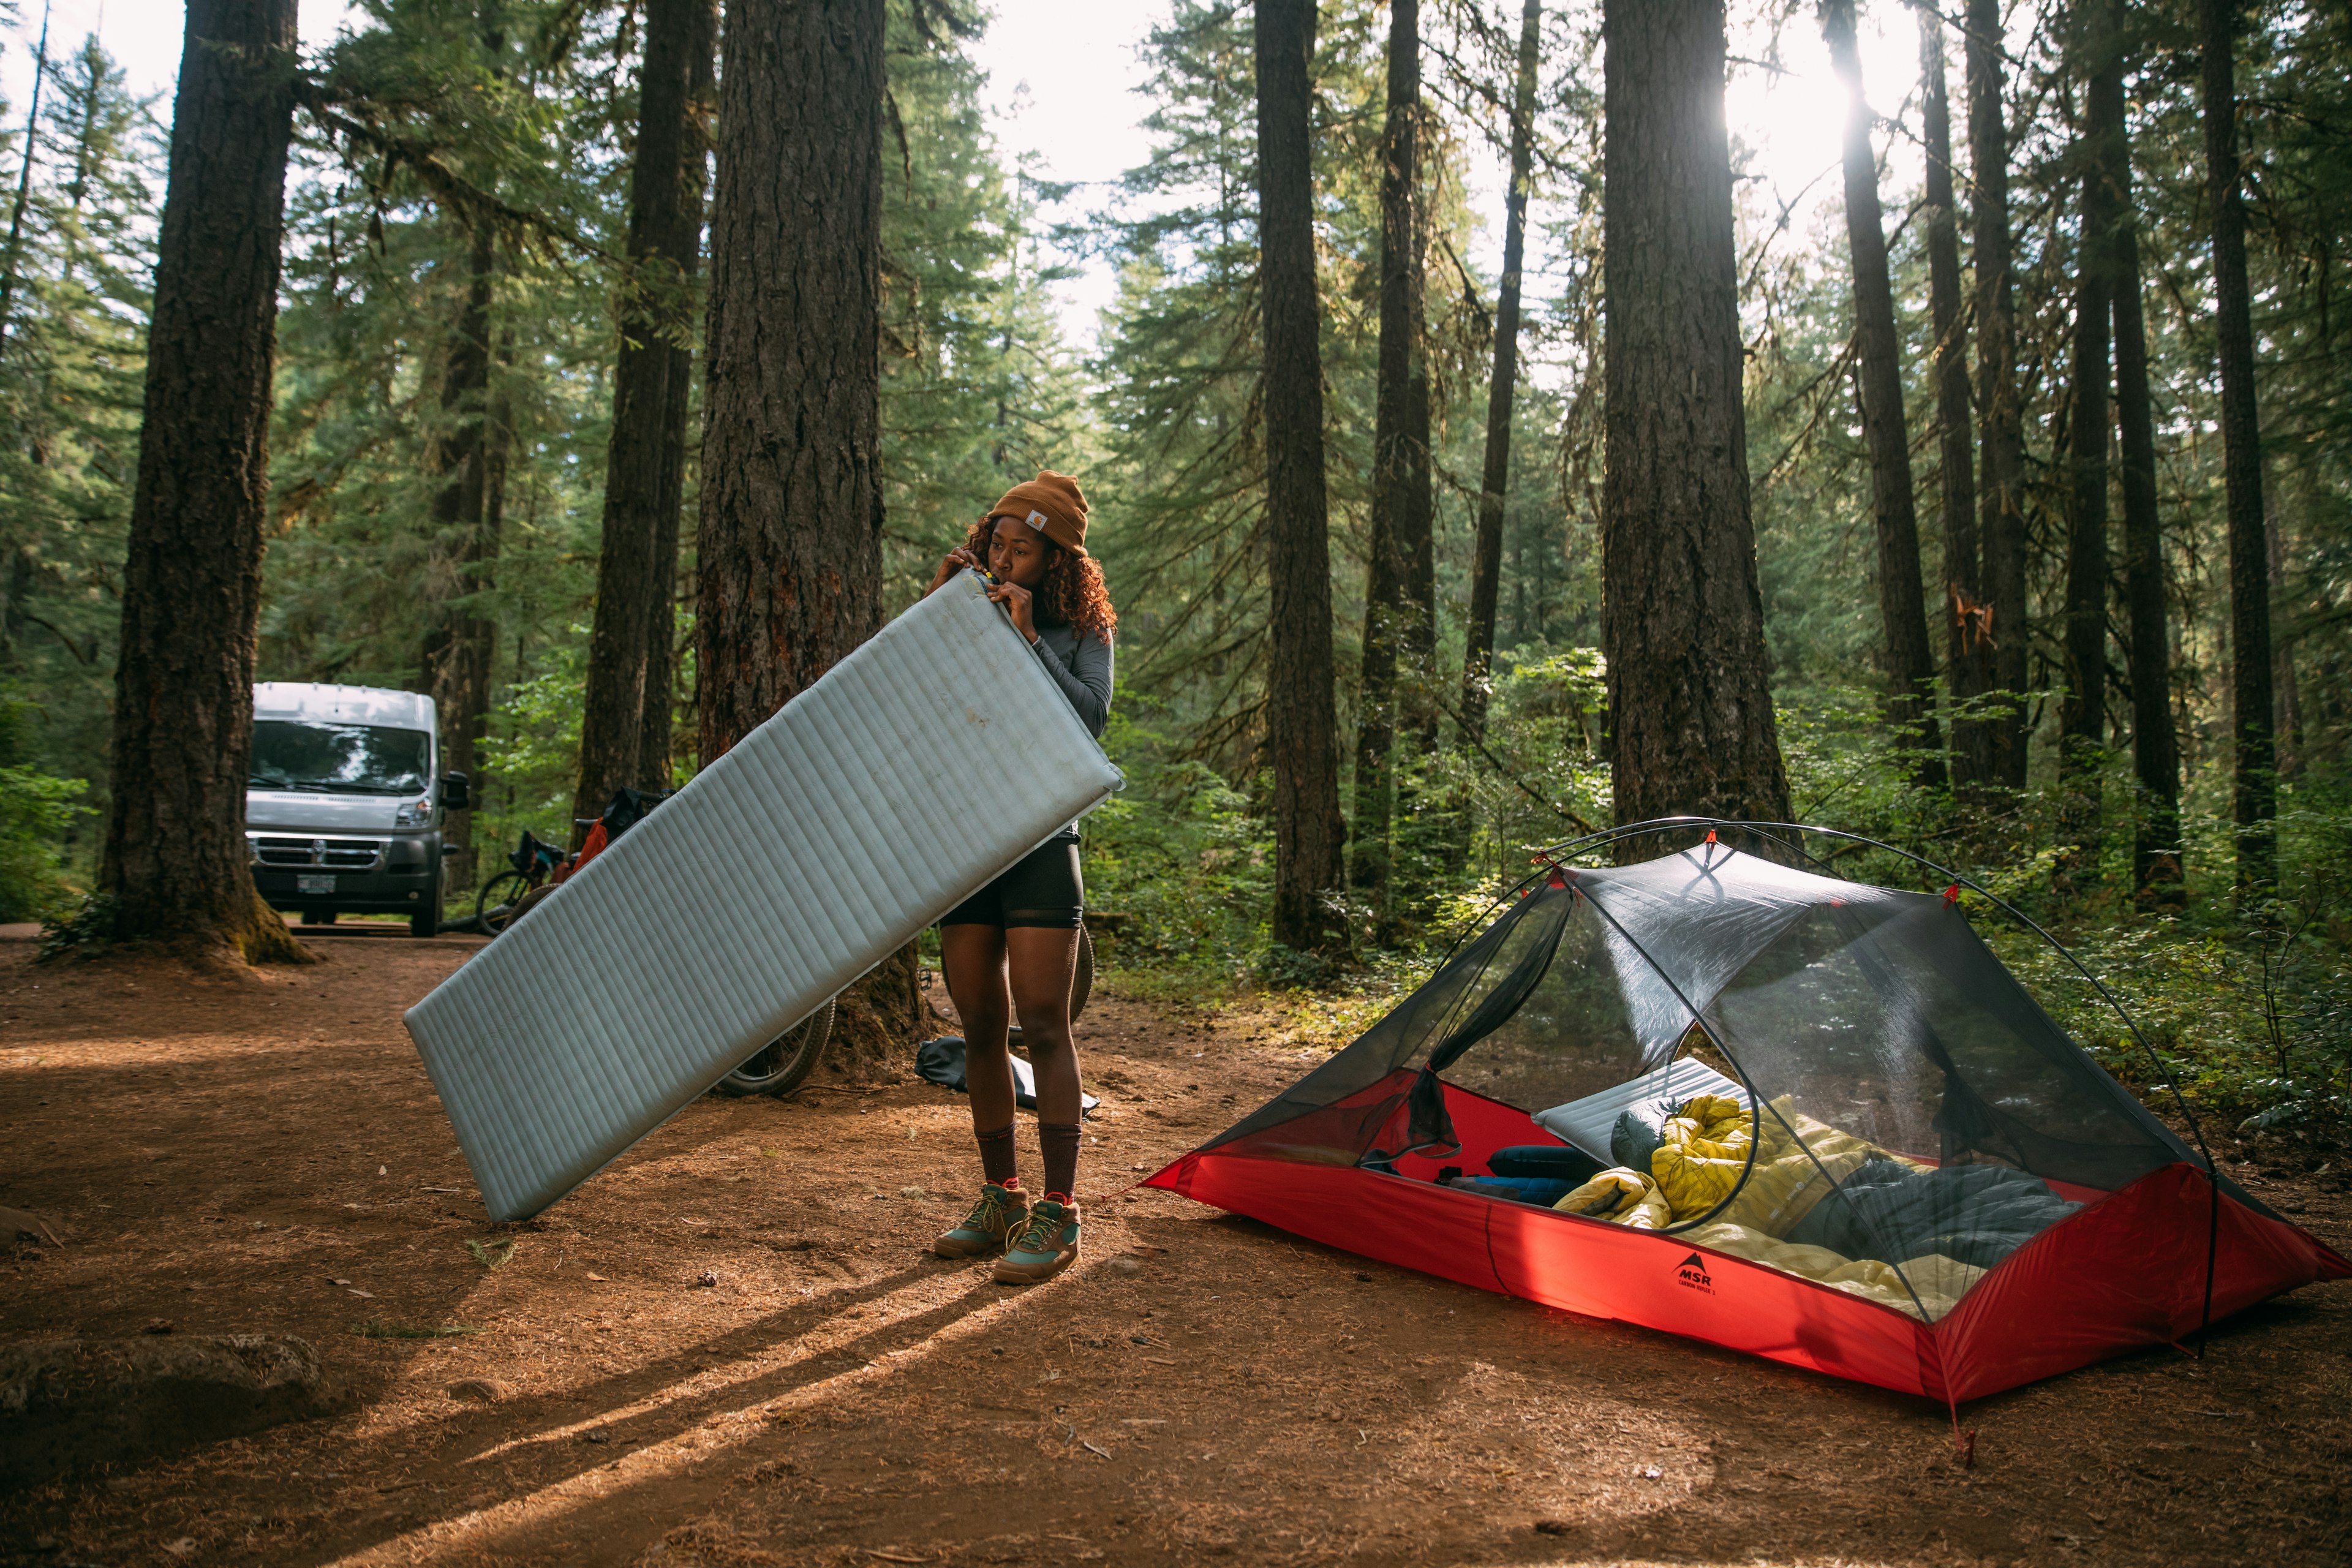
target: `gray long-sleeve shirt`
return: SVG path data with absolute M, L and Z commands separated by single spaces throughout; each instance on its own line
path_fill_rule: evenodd
M 1042 666 L 1062 691 L 1090 734 L 1099 739 L 1107 724 L 1113 686 L 1113 645 L 1097 636 L 1081 633 L 1068 623 L 1037 620 L 1038 638 L 1032 647 Z M 1075 842 L 1078 839 L 1077 825 L 1072 822 L 1055 840 Z
M 1091 735 L 1099 739 L 1107 724 L 1113 685 L 1113 653 L 1111 644 L 1097 637 L 1079 632 L 1068 623 L 1037 621 L 1038 637 L 1034 648 L 1049 675 L 1054 679 Z

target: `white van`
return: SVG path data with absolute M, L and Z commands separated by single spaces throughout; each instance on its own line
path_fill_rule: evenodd
M 255 725 L 246 816 L 254 879 L 263 900 L 278 910 L 297 911 L 306 922 L 331 922 L 340 913 L 390 912 L 408 915 L 413 934 L 430 937 L 439 931 L 444 814 L 469 805 L 467 779 L 461 773 L 441 773 L 436 706 L 430 698 L 404 691 L 338 685 L 263 682 L 254 687 Z

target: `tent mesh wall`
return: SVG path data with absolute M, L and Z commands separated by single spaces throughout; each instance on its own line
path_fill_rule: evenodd
M 1498 1125 L 1534 1147 L 1578 1142 L 1603 1173 L 1564 1195 L 1566 1224 L 1598 1218 L 1665 1231 L 1935 1322 L 2021 1244 L 2089 1204 L 2171 1164 L 2207 1165 L 2074 1044 L 2018 984 L 1948 899 L 1848 883 L 1711 844 L 1630 867 L 1558 872 L 1526 890 L 1367 1035 L 1202 1151 L 1368 1169 L 1400 1180 L 1475 1180 L 1487 1172 Z M 1454 1127 L 1444 1085 L 1522 1111 L 1466 1140 Z M 1624 1109 L 1607 1132 L 1575 1131 L 1580 1105 Z M 1723 1075 L 1714 1095 L 1679 1089 L 1700 1062 Z M 2225 1180 L 2227 1198 L 2267 1217 L 2268 1211 Z

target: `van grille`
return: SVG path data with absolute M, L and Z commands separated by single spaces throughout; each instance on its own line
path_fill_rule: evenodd
M 253 836 L 251 840 L 257 863 L 271 867 L 317 867 L 355 870 L 372 869 L 378 864 L 383 847 L 379 842 L 363 839 L 323 839 Z

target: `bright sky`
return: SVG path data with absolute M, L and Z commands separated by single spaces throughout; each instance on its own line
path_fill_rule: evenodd
M 1059 216 L 1076 217 L 1107 198 L 1109 183 L 1148 154 L 1137 47 L 1169 8 L 1168 0 L 996 0 L 996 19 L 975 52 L 991 80 L 990 116 L 1007 159 L 1032 153 L 1045 177 L 1083 183 Z M 1727 103 L 1732 133 L 1754 150 L 1769 195 L 1783 201 L 1810 187 L 1793 222 L 1799 242 L 1838 200 L 1837 159 L 1843 102 L 1810 6 L 1797 6 L 1778 38 L 1782 76 L 1753 65 L 1734 68 Z M 181 46 L 184 8 L 176 0 L 49 0 L 51 53 L 69 52 L 92 29 L 126 69 L 134 91 L 161 93 L 158 114 L 167 119 Z M 1874 106 L 1885 116 L 1906 110 L 1916 91 L 1918 47 L 1913 11 L 1893 0 L 1864 1 L 1860 30 L 1866 85 Z M 1083 275 L 1061 287 L 1064 327 L 1074 346 L 1092 347 L 1097 312 L 1114 300 L 1115 283 L 1106 262 L 1081 259 Z M 43 0 L 17 0 L 18 26 L 0 38 L 0 86 L 14 116 L 23 114 Z M 1477 258 L 1490 274 L 1499 269 L 1503 169 L 1491 154 L 1471 169 L 1473 194 L 1492 216 Z M 1883 188 L 1891 219 L 1919 176 L 1916 145 L 1881 133 L 1889 176 Z M 1766 58 L 1772 41 L 1756 17 L 1766 7 L 1756 0 L 1732 0 L 1732 54 L 1753 61 Z M 299 0 L 305 44 L 323 45 L 353 13 L 346 0 Z M 1480 0 L 1515 29 L 1517 0 Z M 1948 45 L 1956 101 L 1959 85 L 1957 41 Z
M 5 56 L 0 56 L 0 86 L 15 115 L 22 115 L 32 74 L 32 58 L 45 7 L 49 15 L 49 47 L 53 57 L 74 52 L 92 31 L 126 72 L 133 92 L 164 94 L 157 107 L 160 119 L 169 121 L 171 89 L 176 79 L 183 39 L 184 7 L 178 0 L 13 0 L 18 25 L 5 37 Z M 316 46 L 330 40 L 352 8 L 342 0 L 299 0 L 299 20 L 305 43 Z

